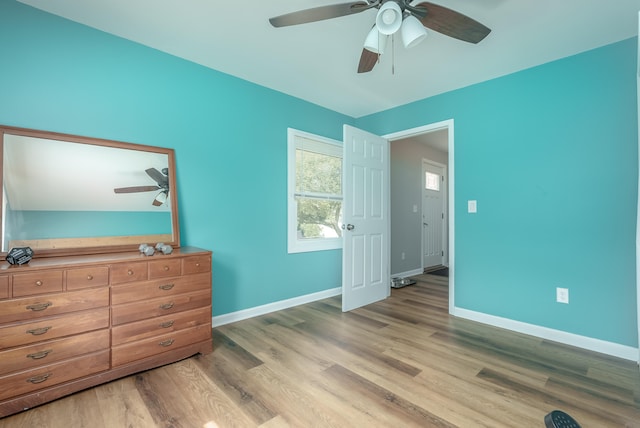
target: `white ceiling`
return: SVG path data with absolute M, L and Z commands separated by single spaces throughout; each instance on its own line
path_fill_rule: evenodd
M 465 14 L 493 29 L 488 37 L 476 46 L 430 31 L 426 41 L 407 51 L 397 36 L 393 55 L 390 46 L 372 72 L 360 75 L 356 71 L 365 36 L 375 20 L 376 9 L 353 15 L 291 27 L 273 28 L 267 20 L 271 17 L 303 9 L 342 2 L 338 0 L 249 0 L 245 1 L 195 0 L 18 0 L 24 3 L 107 32 L 314 103 L 356 118 L 551 61 L 632 37 L 637 36 L 639 0 L 437 0 L 433 2 Z

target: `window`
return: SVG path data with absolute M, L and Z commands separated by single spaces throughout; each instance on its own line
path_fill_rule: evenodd
M 426 171 L 425 176 L 425 187 L 427 190 L 440 191 L 440 177 L 438 174 L 434 174 Z
M 342 144 L 336 141 L 292 129 L 288 129 L 288 253 L 335 249 L 342 248 L 341 216 L 342 212 Z

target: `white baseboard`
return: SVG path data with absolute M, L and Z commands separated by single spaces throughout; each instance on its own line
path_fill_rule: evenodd
M 474 321 L 509 330 L 576 347 L 636 362 L 639 360 L 640 354 L 638 349 L 631 347 L 562 331 L 548 328 L 482 313 L 460 308 L 454 307 L 452 315 Z
M 227 314 L 212 317 L 212 327 L 215 327 L 243 320 L 296 306 L 339 295 L 342 293 L 342 288 L 339 287 L 318 292 L 267 304 L 239 311 Z

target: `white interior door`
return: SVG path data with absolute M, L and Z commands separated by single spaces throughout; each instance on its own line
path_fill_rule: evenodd
M 444 166 L 429 161 L 423 160 L 422 189 L 422 238 L 423 260 L 423 268 L 427 268 L 435 266 L 444 265 L 445 214 L 445 194 L 446 190 Z
M 389 211 L 389 141 L 383 138 L 344 124 L 343 185 L 343 264 L 342 287 L 342 310 L 348 311 L 386 298 L 390 292 L 389 259 L 389 240 L 390 234 Z

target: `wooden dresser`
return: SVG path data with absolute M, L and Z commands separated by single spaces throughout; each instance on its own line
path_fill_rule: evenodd
M 212 352 L 211 327 L 211 251 L 183 246 L 167 256 L 159 254 L 148 257 L 132 252 L 35 259 L 25 266 L 10 266 L 4 261 L 0 266 L 0 418 L 89 387 L 140 371 L 170 363 L 198 353 Z

